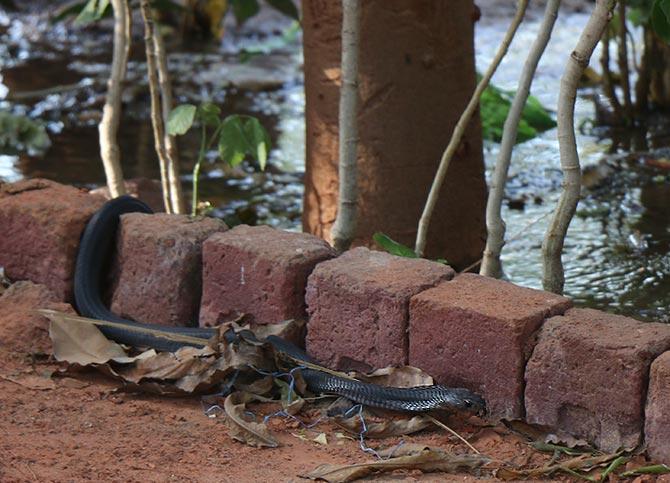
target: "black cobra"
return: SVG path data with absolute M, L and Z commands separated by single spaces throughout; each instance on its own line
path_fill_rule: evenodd
M 202 347 L 215 333 L 215 329 L 209 328 L 160 326 L 135 322 L 120 317 L 112 313 L 101 300 L 102 285 L 107 272 L 105 268 L 110 259 L 121 214 L 136 212 L 152 213 L 151 209 L 144 203 L 130 196 L 122 196 L 106 203 L 89 221 L 82 237 L 76 263 L 74 289 L 76 306 L 81 315 L 96 319 L 118 322 L 128 327 L 149 328 L 188 336 L 202 340 Z M 302 368 L 301 373 L 310 391 L 319 394 L 332 394 L 344 397 L 357 403 L 392 410 L 418 412 L 440 409 L 457 409 L 475 413 L 484 413 L 485 401 L 479 396 L 464 388 L 452 388 L 438 385 L 409 388 L 388 387 L 348 379 L 310 368 Z M 195 343 L 177 342 L 156 336 L 123 328 L 113 327 L 99 327 L 109 339 L 128 345 L 150 347 L 160 350 L 173 351 L 185 345 L 200 345 Z M 273 346 L 275 350 L 288 355 L 294 360 L 315 363 L 303 350 L 280 338 L 271 335 L 265 341 Z

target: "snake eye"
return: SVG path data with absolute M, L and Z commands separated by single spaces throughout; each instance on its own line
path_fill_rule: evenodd
M 472 401 L 468 399 L 465 399 L 464 402 L 465 407 L 467 408 L 471 408 L 473 405 Z

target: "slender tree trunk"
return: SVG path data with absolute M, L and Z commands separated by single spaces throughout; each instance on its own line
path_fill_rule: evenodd
M 336 250 L 343 251 L 349 248 L 355 235 L 358 196 L 357 181 L 357 154 L 358 132 L 357 106 L 358 102 L 358 67 L 361 7 L 360 0 L 342 0 L 343 15 L 342 26 L 342 58 L 340 100 L 339 107 L 339 191 L 337 216 L 332 230 L 333 242 Z
M 628 123 L 632 118 L 632 102 L 630 82 L 630 71 L 628 61 L 628 57 L 626 19 L 626 6 L 625 1 L 621 0 L 618 2 L 619 26 L 618 51 L 618 60 L 624 104 L 624 113 Z
M 419 222 L 415 247 L 415 251 L 418 256 L 424 256 L 430 222 L 433 213 L 452 158 L 460 144 L 464 133 L 473 116 L 477 112 L 479 105 L 479 99 L 506 53 L 523 18 L 528 4 L 528 0 L 518 0 L 516 13 L 496 54 L 494 59 L 477 86 L 465 110 L 461 116 L 454 130 L 451 138 L 442 156 L 422 214 Z
M 173 106 L 173 99 L 171 83 L 167 60 L 167 54 L 164 45 L 162 34 L 159 28 L 153 28 L 153 39 L 157 60 L 159 84 L 160 88 L 163 123 L 167 124 L 168 118 Z M 166 131 L 164 141 L 168 163 L 168 181 L 170 192 L 170 196 L 172 207 L 172 212 L 181 214 L 185 212 L 185 206 L 179 174 L 180 163 L 176 137 L 168 135 Z
M 120 151 L 117 141 L 117 136 L 122 107 L 121 103 L 122 85 L 125 78 L 130 44 L 130 28 L 131 18 L 127 0 L 112 0 L 114 15 L 114 32 L 113 57 L 105 104 L 103 108 L 102 120 L 99 125 L 99 135 L 100 151 L 109 190 L 112 197 L 118 197 L 126 193 L 120 159 Z
M 589 63 L 590 58 L 610 19 L 615 3 L 610 0 L 596 0 L 595 8 L 578 41 L 577 45 L 571 54 L 561 81 L 558 104 L 557 120 L 558 124 L 558 136 L 562 171 L 564 175 L 563 188 L 558 204 L 543 243 L 543 286 L 545 290 L 560 294 L 563 293 L 564 281 L 564 273 L 561 256 L 567 231 L 579 200 L 581 184 L 581 173 L 574 129 L 574 110 L 579 79 Z
M 609 50 L 610 44 L 610 34 L 609 29 L 606 29 L 602 37 L 601 54 L 600 62 L 601 66 L 604 92 L 607 97 L 612 108 L 617 122 L 620 122 L 622 118 L 622 108 L 615 90 L 610 67 L 610 54 Z
M 158 156 L 160 169 L 161 182 L 166 213 L 172 213 L 172 203 L 170 195 L 170 191 L 168 171 L 168 166 L 169 162 L 166 150 L 165 141 L 165 133 L 157 73 L 157 68 L 156 49 L 154 43 L 154 26 L 153 17 L 149 0 L 141 0 L 140 6 L 145 26 L 145 45 L 147 65 L 147 69 L 151 100 L 151 117 L 154 135 L 155 148 Z
M 481 266 L 480 274 L 491 277 L 500 278 L 504 274 L 500 257 L 501 251 L 505 242 L 505 233 L 506 227 L 501 214 L 502 201 L 512 155 L 513 148 L 516 142 L 518 128 L 522 113 L 530 93 L 530 89 L 539 61 L 542 56 L 549 41 L 558 13 L 561 0 L 549 0 L 546 5 L 543 22 L 531 48 L 522 71 L 518 87 L 505 122 L 499 154 L 490 188 L 487 206 L 486 219 L 488 235 Z
M 635 87 L 635 93 L 636 109 L 639 114 L 645 113 L 648 109 L 649 88 L 650 80 L 650 61 L 652 45 L 651 35 L 652 37 L 651 27 L 645 26 L 643 33 L 644 44 L 638 71 L 638 78 Z

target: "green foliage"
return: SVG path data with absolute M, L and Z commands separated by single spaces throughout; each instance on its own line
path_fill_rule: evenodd
M 230 6 L 236 19 L 238 24 L 242 24 L 258 13 L 260 11 L 261 7 L 257 0 L 230 0 Z M 266 3 L 271 7 L 287 16 L 295 20 L 299 20 L 300 14 L 293 0 L 266 0 Z
M 292 0 L 266 0 L 268 4 L 278 11 L 291 18 L 295 20 L 299 20 L 299 12 Z
M 510 109 L 515 92 L 504 90 L 490 84 L 484 91 L 480 100 L 480 111 L 484 138 L 494 141 L 499 142 L 502 138 L 504 124 Z M 530 95 L 522 112 L 522 116 L 519 124 L 516 142 L 523 142 L 536 137 L 539 133 L 555 127 L 556 123 L 549 113 L 541 104 L 538 99 Z
M 168 134 L 173 136 L 185 134 L 191 127 L 194 121 L 197 110 L 197 106 L 190 104 L 185 104 L 175 107 L 169 115 L 167 122 L 167 128 Z
M 47 132 L 43 125 L 24 116 L 16 115 L 6 111 L 0 111 L 0 154 L 15 154 L 26 151 L 30 153 L 43 153 L 50 145 L 50 141 Z
M 112 13 L 112 8 L 110 4 L 110 0 L 89 0 L 83 7 L 75 19 L 75 24 L 87 24 L 98 20 Z
M 393 255 L 409 258 L 418 258 L 417 254 L 411 248 L 399 243 L 395 241 L 385 234 L 380 232 L 378 232 L 373 235 L 373 239 L 377 245 L 385 251 Z
M 666 42 L 670 42 L 670 0 L 655 0 L 651 9 L 651 25 L 657 35 Z

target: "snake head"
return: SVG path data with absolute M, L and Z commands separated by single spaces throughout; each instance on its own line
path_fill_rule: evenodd
M 451 400 L 449 404 L 451 408 L 455 408 L 460 410 L 480 416 L 485 415 L 487 410 L 485 400 L 479 395 L 467 389 L 461 388 L 450 389 L 451 393 Z

